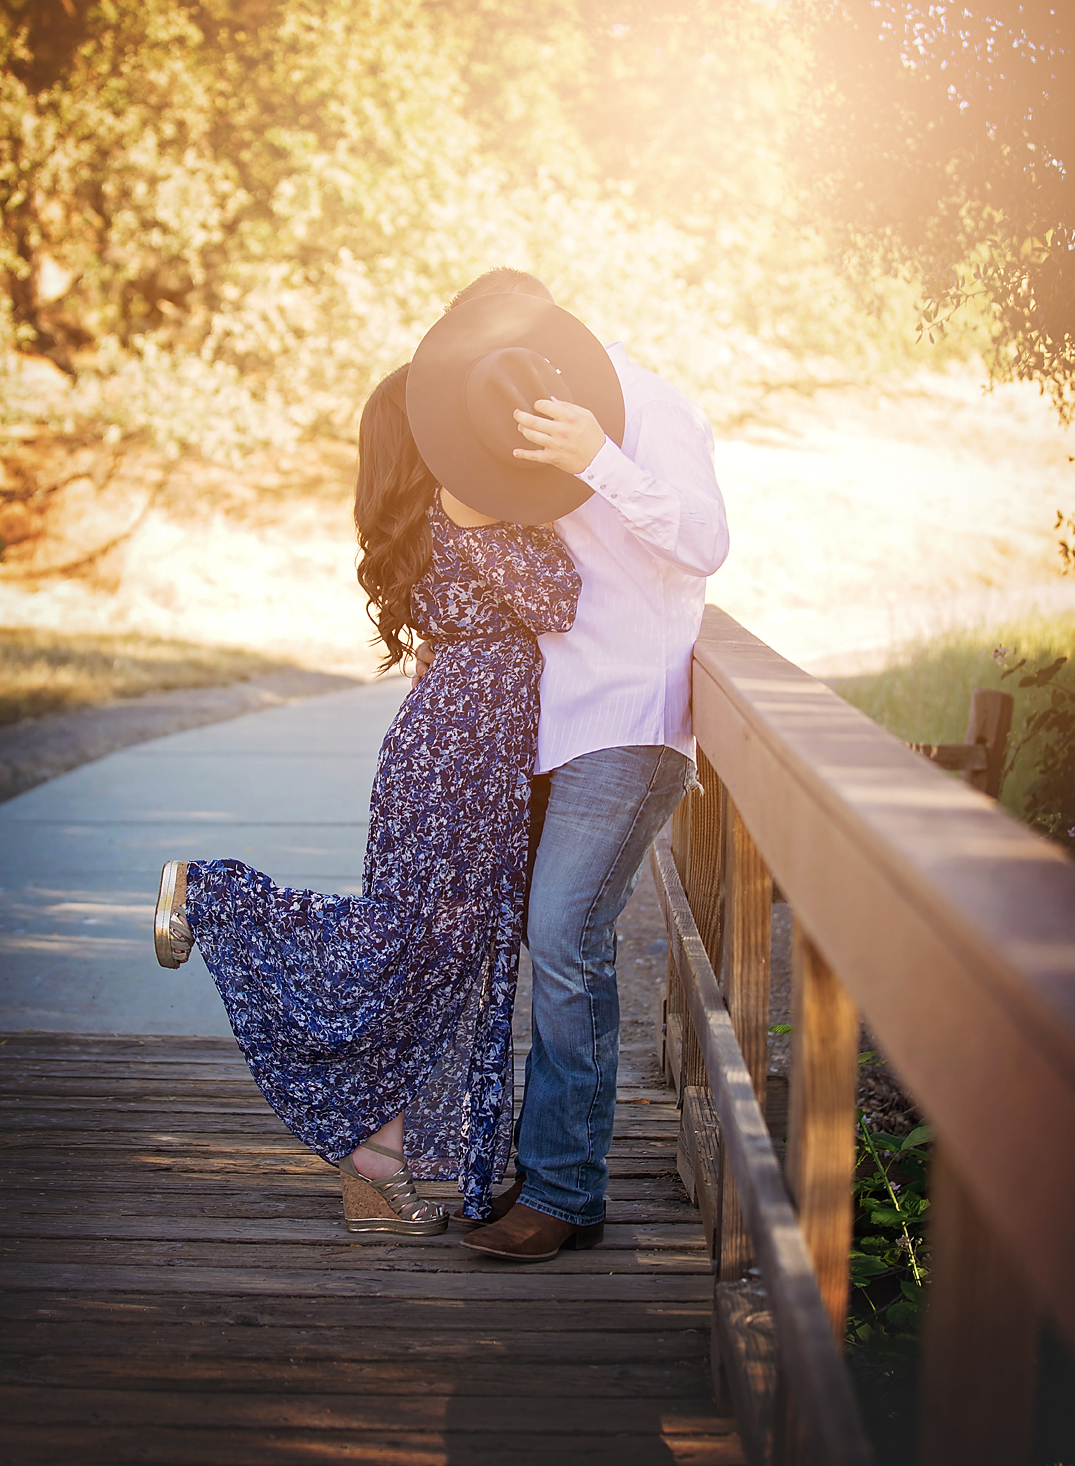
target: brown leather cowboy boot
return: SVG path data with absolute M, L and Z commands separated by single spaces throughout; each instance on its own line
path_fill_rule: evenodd
M 461 1206 L 452 1213 L 452 1219 L 471 1227 L 483 1227 L 500 1220 L 509 1212 L 519 1199 L 525 1182 L 525 1176 L 519 1175 L 510 1187 L 492 1199 L 489 1217 L 479 1221 L 465 1217 Z
M 553 1259 L 561 1248 L 580 1250 L 595 1247 L 603 1238 L 603 1223 L 581 1226 L 551 1217 L 520 1202 L 515 1204 L 503 1219 L 476 1229 L 459 1244 L 488 1256 L 514 1262 L 530 1263 Z

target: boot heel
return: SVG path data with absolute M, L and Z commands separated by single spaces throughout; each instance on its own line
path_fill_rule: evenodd
M 604 1222 L 580 1227 L 568 1239 L 563 1245 L 564 1250 L 573 1250 L 578 1251 L 591 1249 L 599 1245 L 603 1241 L 604 1231 Z

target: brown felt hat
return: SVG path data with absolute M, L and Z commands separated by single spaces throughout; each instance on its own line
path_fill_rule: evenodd
M 589 408 L 611 440 L 622 445 L 625 407 L 616 371 L 602 344 L 576 317 L 543 299 L 518 293 L 479 296 L 448 311 L 426 334 L 413 357 L 407 380 L 407 413 L 420 456 L 443 487 L 469 507 L 495 518 L 525 524 L 543 523 L 569 514 L 593 493 L 581 479 L 558 469 L 514 458 L 512 449 L 532 447 L 512 417 L 516 407 L 532 413 L 535 400 L 553 397 Z

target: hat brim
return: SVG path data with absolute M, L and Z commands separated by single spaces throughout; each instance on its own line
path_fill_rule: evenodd
M 489 353 L 507 347 L 525 347 L 542 355 L 560 372 L 572 401 L 591 410 L 608 437 L 622 446 L 625 406 L 616 370 L 602 344 L 575 316 L 547 301 L 527 295 L 499 294 L 478 297 L 448 311 L 423 338 L 409 368 L 407 386 L 407 413 L 418 450 L 439 484 L 472 509 L 499 519 L 524 524 L 545 523 L 573 512 L 593 493 L 580 478 L 558 469 L 521 460 L 503 461 L 486 447 L 473 427 L 466 409 L 466 383 L 472 367 Z M 520 432 L 519 447 L 531 446 Z

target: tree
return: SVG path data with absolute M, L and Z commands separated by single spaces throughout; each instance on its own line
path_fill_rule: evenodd
M 796 150 L 802 176 L 850 259 L 912 268 L 924 281 L 923 327 L 934 338 L 960 308 L 977 298 L 992 314 L 994 376 L 1034 380 L 1050 395 L 1063 422 L 1075 416 L 1075 105 L 1075 6 L 1060 0 L 794 0 L 786 14 L 802 26 L 811 48 L 813 94 Z

